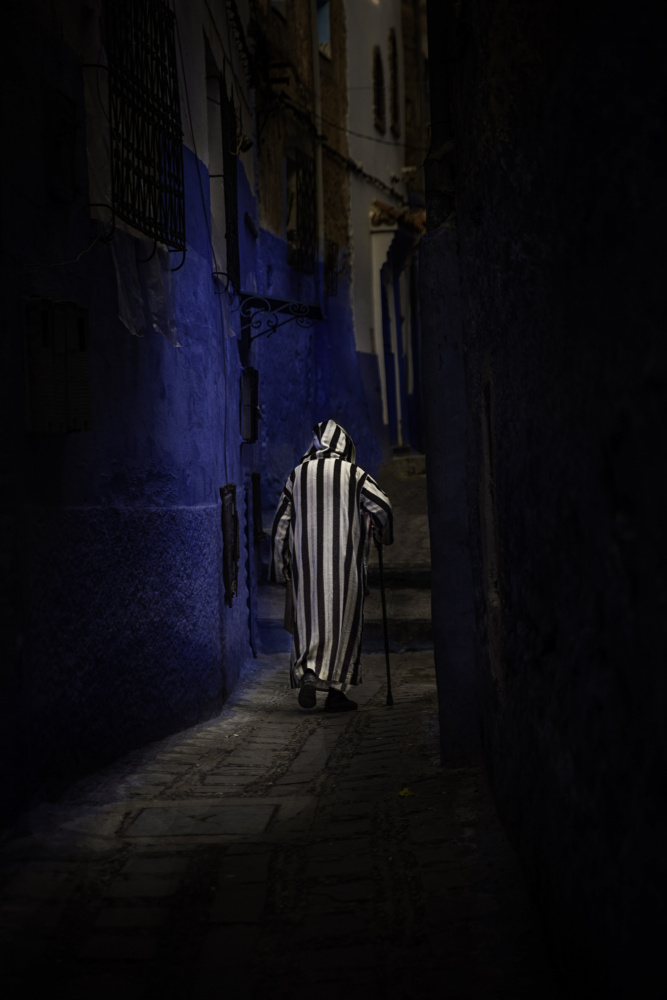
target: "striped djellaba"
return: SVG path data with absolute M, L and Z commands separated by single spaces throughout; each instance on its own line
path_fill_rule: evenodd
M 288 478 L 281 496 L 272 529 L 270 579 L 292 585 L 295 621 L 290 666 L 291 686 L 299 687 L 305 670 L 315 671 L 318 689 L 328 689 L 332 684 L 343 691 L 361 682 L 360 659 L 368 554 L 372 533 L 383 545 L 393 542 L 393 523 L 391 502 L 374 480 L 355 463 L 356 450 L 345 430 L 331 419 L 315 426 L 312 446 Z

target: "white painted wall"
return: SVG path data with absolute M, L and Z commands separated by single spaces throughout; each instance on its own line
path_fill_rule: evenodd
M 348 86 L 349 90 L 348 135 L 349 156 L 362 166 L 366 173 L 393 187 L 396 193 L 405 196 L 406 186 L 402 179 L 392 185 L 392 175 L 402 177 L 401 168 L 404 164 L 405 123 L 403 119 L 404 108 L 403 54 L 400 0 L 346 0 Z M 370 181 L 352 173 L 350 177 L 351 192 L 352 290 L 355 335 L 357 350 L 377 354 L 382 394 L 384 423 L 388 421 L 383 347 L 380 290 L 380 271 L 393 237 L 393 228 L 372 229 L 370 221 L 375 198 L 401 208 L 399 200 Z M 390 130 L 388 38 L 391 27 L 395 30 L 398 56 L 400 135 L 395 139 Z M 373 49 L 376 44 L 380 47 L 383 59 L 387 129 L 383 135 L 374 126 L 372 78 Z M 407 314 L 409 299 L 402 311 Z
M 390 175 L 403 165 L 402 135 L 395 141 L 389 130 L 389 90 L 388 35 L 390 27 L 395 29 L 398 49 L 400 124 L 403 132 L 402 108 L 403 82 L 401 19 L 401 4 L 399 0 L 346 0 L 348 60 L 349 118 L 348 129 L 360 135 L 349 135 L 350 156 L 363 162 L 364 169 L 389 184 Z M 383 136 L 374 128 L 372 90 L 372 52 L 375 45 L 379 45 L 383 57 L 387 114 L 387 131 Z
M 382 398 L 383 422 L 388 424 L 388 413 L 386 389 L 386 377 L 384 357 L 384 348 L 382 324 L 380 271 L 385 260 L 394 235 L 394 228 L 376 228 L 369 234 L 370 252 L 369 284 L 367 288 L 367 300 L 371 307 L 371 316 L 373 323 L 373 332 L 372 343 L 368 350 L 377 355 Z M 357 345 L 358 351 L 364 349 Z

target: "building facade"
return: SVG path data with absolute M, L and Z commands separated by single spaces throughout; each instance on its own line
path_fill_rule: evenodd
M 360 198 L 349 130 L 374 128 L 351 117 L 350 38 L 358 39 L 357 12 L 341 0 L 201 0 L 126 0 L 116 3 L 31 0 L 8 13 L 4 118 L 7 134 L 15 137 L 15 153 L 5 164 L 2 204 L 5 434 L 2 553 L 5 567 L 2 750 L 10 813 L 25 795 L 218 712 L 256 650 L 256 593 L 264 573 L 265 529 L 287 475 L 306 449 L 313 423 L 332 416 L 350 430 L 362 466 L 375 472 L 390 439 L 368 387 L 368 344 L 358 341 L 360 308 L 376 294 L 380 277 L 364 291 L 352 273 L 371 251 L 371 189 Z M 394 6 L 397 63 L 401 67 L 400 6 Z M 387 199 L 398 212 L 407 196 L 393 197 L 390 182 Z M 391 168 L 401 172 L 402 156 L 394 150 Z M 363 227 L 352 225 L 363 200 Z
M 663 258 L 665 224 L 663 103 L 666 79 L 660 3 L 641 3 L 629 18 L 612 6 L 602 19 L 596 6 L 438 1 L 429 4 L 429 42 L 439 59 L 430 61 L 433 120 L 427 171 L 428 234 L 421 240 L 425 421 L 433 575 L 433 624 L 444 758 L 464 761 L 481 743 L 499 811 L 521 858 L 545 924 L 565 996 L 617 998 L 631 994 L 657 996 L 664 981 L 665 870 L 664 857 L 667 687 L 664 668 L 667 481 L 663 469 L 667 359 Z
M 387 0 L 383 3 L 345 4 L 354 30 L 349 33 L 348 51 L 350 212 L 352 237 L 353 301 L 355 340 L 374 426 L 387 454 L 395 446 L 421 447 L 421 431 L 417 401 L 420 392 L 419 320 L 416 289 L 417 245 L 424 228 L 424 193 L 422 164 L 426 154 L 425 141 L 426 109 L 424 71 L 427 50 L 425 7 L 416 0 Z

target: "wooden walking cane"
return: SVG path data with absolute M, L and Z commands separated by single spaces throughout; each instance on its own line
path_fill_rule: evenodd
M 387 619 L 385 590 L 383 566 L 382 543 L 375 539 L 378 552 L 380 576 L 381 597 L 383 621 L 384 638 L 386 661 L 387 685 L 387 693 L 386 704 L 389 708 L 394 705 L 391 686 L 389 645 Z

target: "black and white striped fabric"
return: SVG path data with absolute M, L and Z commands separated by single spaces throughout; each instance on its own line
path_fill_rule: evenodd
M 356 454 L 353 443 L 342 427 L 331 419 L 315 426 L 312 446 L 289 477 L 280 499 L 272 530 L 270 577 L 273 581 L 291 580 L 294 598 L 295 627 L 291 656 L 291 685 L 298 688 L 305 669 L 313 670 L 317 677 L 317 686 L 326 690 L 332 684 L 343 690 L 360 682 L 360 658 L 366 571 L 371 532 L 384 544 L 391 544 L 393 537 L 392 507 L 388 498 L 373 479 L 355 463 Z

